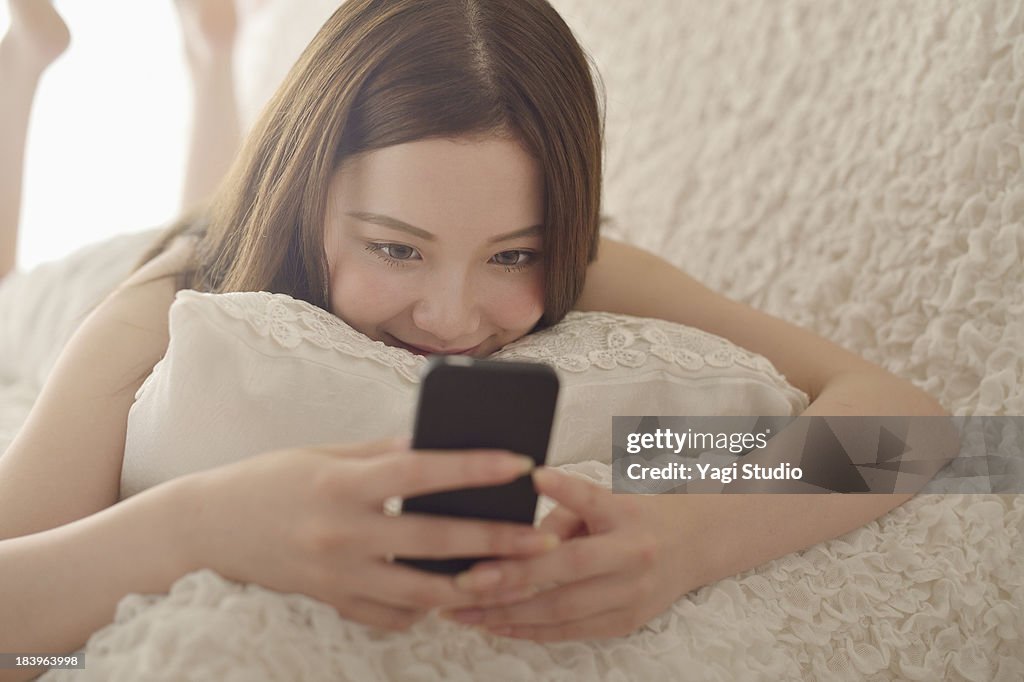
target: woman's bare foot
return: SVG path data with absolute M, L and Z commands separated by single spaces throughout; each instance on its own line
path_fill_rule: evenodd
M 203 66 L 213 61 L 226 59 L 230 60 L 238 28 L 235 0 L 175 0 L 181 25 L 186 55 L 192 65 Z
M 36 77 L 40 74 L 67 49 L 70 43 L 70 33 L 66 25 L 49 0 L 7 0 L 10 17 L 10 25 L 8 31 L 0 41 L 4 52 L 16 58 L 16 62 Z

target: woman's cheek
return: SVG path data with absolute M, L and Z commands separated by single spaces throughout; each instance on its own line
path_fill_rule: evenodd
M 332 288 L 332 296 L 336 309 L 341 312 L 340 317 L 364 322 L 371 318 L 384 319 L 390 316 L 392 309 L 401 309 L 403 292 L 406 288 L 399 278 L 356 263 L 348 264 L 340 263 Z
M 543 291 L 543 281 L 538 278 L 531 278 L 530 281 L 516 283 L 506 290 L 501 292 L 496 292 L 490 303 L 489 308 L 500 326 L 507 329 L 531 328 L 542 315 L 544 306 Z

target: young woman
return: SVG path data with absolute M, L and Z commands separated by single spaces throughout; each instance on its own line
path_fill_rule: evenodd
M 570 310 L 602 310 L 667 319 L 706 329 L 765 356 L 813 401 L 806 414 L 944 414 L 929 396 L 830 342 L 712 292 L 655 255 L 598 237 L 603 129 L 588 61 L 566 25 L 545 0 L 348 0 L 324 25 L 266 108 L 213 201 L 168 230 L 132 275 L 91 314 L 68 344 L 22 431 L 0 462 L 0 599 L 6 604 L 0 623 L 7 650 L 67 652 L 110 621 L 119 598 L 130 592 L 163 592 L 184 573 L 206 566 L 232 579 L 314 596 L 355 621 L 390 629 L 404 629 L 434 608 L 497 633 L 539 641 L 624 635 L 641 626 L 688 591 L 860 526 L 907 500 L 910 495 L 822 496 L 798 495 L 623 496 L 552 470 L 533 471 L 536 489 L 559 504 L 537 529 L 497 523 L 384 514 L 384 499 L 511 480 L 527 470 L 512 453 L 485 457 L 463 452 L 411 453 L 405 440 L 276 451 L 163 483 L 117 504 L 128 409 L 140 384 L 167 349 L 167 310 L 180 287 L 216 292 L 263 290 L 288 294 L 329 310 L 368 337 L 415 352 L 466 353 L 482 358 L 522 335 L 555 324 Z M 477 554 L 501 556 L 452 579 L 388 562 L 388 556 L 451 557 Z

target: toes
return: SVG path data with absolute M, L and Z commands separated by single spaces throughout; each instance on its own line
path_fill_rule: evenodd
M 176 0 L 187 49 L 201 53 L 209 52 L 231 47 L 235 39 L 238 24 L 234 0 Z
M 12 43 L 25 60 L 40 68 L 44 68 L 62 54 L 70 45 L 70 33 L 66 24 L 50 2 L 43 0 L 9 0 L 11 19 L 8 35 L 4 38 Z

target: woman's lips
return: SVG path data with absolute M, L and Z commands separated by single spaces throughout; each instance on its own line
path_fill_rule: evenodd
M 415 354 L 421 355 L 438 354 L 470 354 L 478 348 L 480 344 L 471 348 L 458 351 L 450 351 L 435 350 L 428 348 L 424 348 L 410 345 L 392 336 L 391 338 L 395 341 L 397 345 Z

